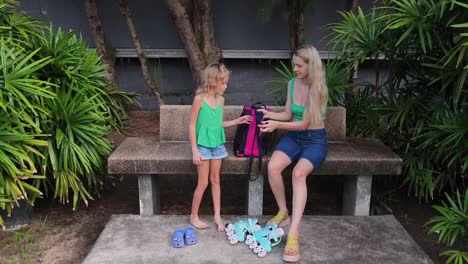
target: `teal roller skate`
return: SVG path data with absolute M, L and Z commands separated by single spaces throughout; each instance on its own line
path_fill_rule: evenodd
M 225 231 L 230 244 L 237 244 L 239 241 L 243 243 L 247 236 L 252 234 L 258 231 L 262 228 L 258 224 L 258 220 L 256 219 L 252 219 L 248 218 L 250 219 L 239 221 L 233 224 L 226 224 L 226 228 Z
M 257 244 L 257 239 L 252 235 L 254 234 L 249 234 L 251 235 L 247 235 L 245 242 L 245 244 L 249 246 L 250 249 L 254 249 Z M 264 227 L 260 230 L 258 231 L 264 233 L 268 233 L 270 232 L 276 228 L 277 228 L 277 225 L 275 224 L 271 224 L 269 225 Z
M 253 236 L 252 236 L 247 239 L 250 240 L 249 248 L 252 248 L 254 253 L 255 253 L 260 257 L 266 257 L 267 253 L 271 252 L 272 248 L 280 243 L 283 235 L 284 235 L 284 231 L 282 228 L 278 228 L 276 224 L 271 224 L 257 232 L 254 232 Z

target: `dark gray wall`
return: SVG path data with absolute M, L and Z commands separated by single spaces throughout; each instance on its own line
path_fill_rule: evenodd
M 214 0 L 213 7 L 216 34 L 220 47 L 224 49 L 289 49 L 288 36 L 287 13 L 285 4 L 277 6 L 273 11 L 271 19 L 268 23 L 263 23 L 257 19 L 257 1 L 249 0 Z M 178 33 L 162 0 L 131 0 L 129 5 L 132 10 L 133 18 L 144 48 L 183 48 L 179 38 Z M 49 21 L 56 27 L 60 27 L 65 30 L 73 30 L 82 34 L 84 40 L 94 46 L 90 34 L 82 0 L 21 0 L 21 9 L 34 17 Z M 307 43 L 312 43 L 321 49 L 322 45 L 318 43 L 324 35 L 321 30 L 324 25 L 337 21 L 340 17 L 337 11 L 346 10 L 346 0 L 337 0 L 321 1 L 315 0 L 314 12 L 305 12 L 305 35 Z M 99 12 L 107 35 L 114 48 L 133 48 L 126 24 L 119 11 L 118 0 L 100 0 L 98 4 Z M 361 0 L 360 5 L 367 11 L 372 4 L 373 0 Z
M 276 99 L 274 94 L 266 94 L 266 90 L 272 86 L 268 81 L 280 77 L 273 67 L 279 67 L 279 60 L 256 60 L 232 59 L 224 62 L 232 72 L 226 93 L 226 104 L 243 104 L 261 101 L 271 105 L 275 103 Z M 161 87 L 164 100 L 169 104 L 191 104 L 193 96 L 193 87 L 191 79 L 191 74 L 186 59 L 160 59 L 158 68 L 156 78 Z M 129 91 L 134 91 L 142 95 L 140 98 L 140 102 L 143 108 L 156 108 L 155 99 L 151 92 L 147 87 L 142 77 L 138 60 L 130 59 L 118 59 L 118 65 L 119 83 Z
M 253 50 L 289 50 L 288 37 L 287 14 L 284 4 L 273 11 L 271 21 L 264 24 L 257 19 L 257 1 L 247 0 L 214 0 L 213 5 L 216 34 L 219 46 L 224 49 Z M 279 60 L 235 59 L 228 59 L 224 62 L 233 71 L 226 97 L 227 104 L 246 104 L 261 100 L 269 104 L 275 102 L 275 95 L 265 95 L 265 90 L 272 85 L 265 82 L 279 76 L 273 68 L 279 64 Z M 131 0 L 130 5 L 134 21 L 144 48 L 179 49 L 183 48 L 176 28 L 162 0 Z M 60 27 L 64 30 L 73 30 L 80 34 L 90 46 L 95 47 L 90 35 L 83 0 L 21 0 L 21 10 L 36 18 L 50 21 L 55 28 Z M 189 67 L 186 59 L 174 58 L 157 60 L 158 66 L 155 70 L 158 82 L 162 88 L 165 100 L 171 104 L 191 104 L 193 86 Z M 324 50 L 323 44 L 318 42 L 324 36 L 323 25 L 340 20 L 337 11 L 346 9 L 346 0 L 337 0 L 321 1 L 315 0 L 314 12 L 305 14 L 305 35 L 307 43 L 317 46 L 320 50 Z M 142 77 L 138 59 L 117 58 L 117 65 L 120 88 L 125 91 L 132 91 L 142 94 L 138 108 L 157 109 L 158 106 Z M 120 13 L 117 0 L 100 0 L 98 7 L 106 34 L 114 48 L 134 48 L 126 24 Z M 360 3 L 364 10 L 370 10 L 373 0 L 361 0 Z M 365 68 L 361 71 L 366 78 L 372 79 L 372 72 L 366 73 Z

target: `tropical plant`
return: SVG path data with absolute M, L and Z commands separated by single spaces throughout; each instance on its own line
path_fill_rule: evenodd
M 376 76 L 375 81 L 356 84 L 355 90 L 347 95 L 345 103 L 348 115 L 349 130 L 356 134 L 371 135 L 379 138 L 403 158 L 403 177 L 400 185 L 407 188 L 409 194 L 414 194 L 419 201 L 429 201 L 447 191 L 450 205 L 434 207 L 442 216 L 431 219 L 430 223 L 434 225 L 432 232 L 440 232 L 439 239 L 451 246 L 458 237 L 466 236 L 466 224 L 460 222 L 466 217 L 467 198 L 461 203 L 460 194 L 456 193 L 457 201 L 451 199 L 459 188 L 465 189 L 468 163 L 468 86 L 466 80 L 468 73 L 467 36 L 468 5 L 452 0 L 431 1 L 427 0 L 387 0 L 369 14 L 365 14 L 359 9 L 357 13 L 349 12 L 342 12 L 342 21 L 330 25 L 326 28 L 331 31 L 326 39 L 330 47 L 338 50 L 338 56 L 350 70 L 366 61 L 372 65 Z M 441 253 L 447 258 L 447 263 L 466 263 L 467 252 L 452 250 Z M 379 78 L 384 69 L 386 78 Z
M 451 198 L 446 192 L 446 197 L 448 204 L 443 201 L 441 205 L 434 205 L 433 208 L 437 211 L 439 215 L 432 217 L 425 225 L 433 225 L 429 231 L 429 234 L 438 234 L 438 243 L 442 242 L 449 246 L 453 246 L 456 241 L 463 240 L 468 243 L 468 187 L 463 196 L 457 190 L 455 199 Z M 440 254 L 448 257 L 446 263 L 468 263 L 468 252 L 465 252 L 457 250 L 446 250 Z
M 79 199 L 87 204 L 87 200 L 92 198 L 90 191 L 97 193 L 103 181 L 105 174 L 105 160 L 111 152 L 111 145 L 105 136 L 111 132 L 111 128 L 121 128 L 121 120 L 119 116 L 125 116 L 125 105 L 131 102 L 131 97 L 124 93 L 115 91 L 106 81 L 106 66 L 100 62 L 100 58 L 93 50 L 88 50 L 83 40 L 77 38 L 73 32 L 64 33 L 59 29 L 56 33 L 49 29 L 45 37 L 33 40 L 33 46 L 39 50 L 35 58 L 51 57 L 52 61 L 40 70 L 38 75 L 54 84 L 52 89 L 56 97 L 44 101 L 44 105 L 50 110 L 50 117 L 41 123 L 41 129 L 53 135 L 48 139 L 48 147 L 45 151 L 46 157 L 42 166 L 43 172 L 47 177 L 47 181 L 36 181 L 37 185 L 41 184 L 43 190 L 54 188 L 54 195 L 62 202 L 67 204 L 70 200 L 70 190 L 73 194 L 73 209 L 77 206 Z
M 420 199 L 428 200 L 434 198 L 434 193 L 448 187 L 453 191 L 467 172 L 468 158 L 467 91 L 466 77 L 468 70 L 460 65 L 468 64 L 468 57 L 460 47 L 464 47 L 466 39 L 462 31 L 468 18 L 465 5 L 455 1 L 405 1 L 393 0 L 384 2 L 383 6 L 375 9 L 367 15 L 359 9 L 357 13 L 349 12 L 341 12 L 342 20 L 327 27 L 331 32 L 327 37 L 329 46 L 338 50 L 340 58 L 349 69 L 368 60 L 373 64 L 376 78 L 374 82 L 357 84 L 356 92 L 349 94 L 345 103 L 348 110 L 349 130 L 357 134 L 374 135 L 392 147 L 404 160 L 403 172 L 405 177 L 402 183 Z M 380 79 L 382 68 L 387 74 L 387 78 Z M 370 122 L 364 121 L 366 117 L 370 117 Z
M 291 79 L 295 77 L 293 70 L 293 66 L 292 64 L 288 67 L 286 64 L 281 61 L 280 62 L 280 66 L 282 67 L 275 67 L 275 69 L 280 75 L 280 77 L 268 81 L 266 82 L 271 83 L 275 85 L 271 87 L 266 90 L 267 95 L 268 94 L 276 94 L 276 100 L 278 105 L 284 105 L 286 101 L 286 95 L 288 84 Z
M 47 145 L 46 136 L 41 131 L 37 121 L 39 115 L 48 111 L 39 105 L 43 99 L 54 97 L 53 92 L 49 91 L 51 84 L 35 77 L 35 73 L 50 62 L 50 58 L 32 59 L 38 50 L 28 49 L 28 40 L 33 36 L 37 36 L 42 26 L 38 24 L 33 24 L 27 19 L 11 11 L 16 6 L 14 1 L 0 1 L 0 12 L 0 52 L 0 209 L 6 210 L 8 215 L 11 215 L 13 206 L 19 206 L 18 199 L 25 199 L 29 204 L 33 204 L 36 197 L 42 196 L 42 192 L 32 184 L 31 179 L 41 180 L 46 177 L 38 172 L 37 164 L 44 156 L 40 149 Z M 0 216 L 0 226 L 3 226 L 3 220 Z
M 351 86 L 347 80 L 347 73 L 346 68 L 341 65 L 339 61 L 329 60 L 324 64 L 324 68 L 326 77 L 326 82 L 329 90 L 328 105 L 343 105 L 344 101 L 344 97 L 345 91 L 351 87 Z M 281 61 L 280 63 L 280 67 L 275 67 L 275 69 L 281 76 L 266 82 L 274 84 L 274 85 L 266 90 L 266 94 L 277 94 L 276 99 L 278 105 L 284 105 L 286 100 L 285 94 L 287 90 L 288 84 L 291 79 L 295 77 L 293 70 L 293 64 L 289 67 Z
M 18 12 L 16 0 L 0 0 L 0 70 L 0 209 L 7 210 L 10 215 L 13 206 L 18 206 L 18 199 L 25 199 L 32 205 L 35 199 L 51 192 L 62 202 L 68 203 L 71 196 L 74 209 L 80 200 L 85 202 L 100 190 L 105 174 L 105 161 L 111 150 L 111 146 L 106 137 L 112 129 L 120 130 L 134 95 L 114 90 L 106 81 L 106 66 L 101 64 L 100 57 L 72 32 L 64 33 L 60 30 L 56 32 L 42 23 Z M 4 223 L 0 217 L 0 227 Z

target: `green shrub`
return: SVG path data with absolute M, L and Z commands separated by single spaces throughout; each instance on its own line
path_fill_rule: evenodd
M 467 33 L 462 30 L 467 27 L 468 16 L 467 5 L 454 1 L 392 1 L 383 1 L 383 5 L 366 16 L 361 10 L 356 14 L 349 12 L 342 12 L 342 21 L 329 25 L 328 30 L 332 31 L 327 37 L 329 46 L 338 49 L 339 57 L 349 70 L 367 60 L 372 64 L 376 78 L 372 83 L 357 83 L 356 88 L 348 93 L 345 105 L 347 109 L 349 131 L 359 135 L 375 136 L 393 148 L 404 160 L 402 185 L 408 187 L 409 193 L 416 195 L 418 199 L 428 201 L 446 189 L 453 193 L 457 187 L 464 184 L 463 177 L 467 174 L 468 158 L 468 114 L 467 110 L 468 86 L 466 80 L 468 68 L 463 66 L 468 64 Z M 380 78 L 382 67 L 385 64 L 386 78 Z
M 326 77 L 326 81 L 329 92 L 328 105 L 333 105 L 335 106 L 344 104 L 344 97 L 345 91 L 351 87 L 348 81 L 348 77 L 346 69 L 338 60 L 331 60 L 324 63 L 324 68 Z M 280 62 L 281 67 L 275 67 L 275 69 L 281 76 L 267 82 L 275 84 L 273 86 L 267 89 L 266 94 L 277 94 L 277 105 L 284 105 L 286 101 L 286 93 L 289 81 L 295 77 L 292 63 L 289 68 L 282 62 Z
M 111 144 L 106 138 L 112 129 L 120 130 L 135 95 L 117 91 L 106 82 L 107 68 L 100 61 L 100 57 L 72 32 L 64 33 L 59 29 L 55 33 L 51 27 L 18 12 L 16 8 L 17 2 L 10 0 L 0 0 L 0 87 L 0 209 L 6 209 L 10 213 L 18 199 L 27 199 L 30 204 L 43 194 L 53 193 L 55 197 L 64 203 L 72 202 L 72 207 L 76 208 L 80 200 L 86 203 L 94 194 L 98 194 L 106 175 L 106 160 L 111 152 Z M 4 223 L 0 217 L 0 226 Z
M 434 205 L 433 208 L 437 211 L 439 215 L 432 217 L 425 225 L 433 225 L 429 231 L 429 234 L 438 234 L 438 243 L 442 242 L 449 246 L 453 246 L 455 242 L 460 240 L 464 242 L 465 246 L 468 241 L 468 187 L 462 196 L 457 190 L 456 195 L 456 199 L 451 198 L 447 193 L 446 196 L 449 204 L 442 202 L 442 205 Z M 448 257 L 446 263 L 454 263 L 459 264 L 468 263 L 468 252 L 465 252 L 457 250 L 446 250 L 440 254 Z

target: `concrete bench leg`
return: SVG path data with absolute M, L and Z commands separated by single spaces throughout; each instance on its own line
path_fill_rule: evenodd
M 263 213 L 263 185 L 264 179 L 263 175 L 261 175 L 254 181 L 250 181 L 248 178 L 248 185 L 247 206 L 247 215 L 262 215 Z
M 144 215 L 147 216 L 161 213 L 159 211 L 160 206 L 159 201 L 159 193 L 160 195 L 159 186 L 159 175 L 139 175 L 138 177 L 139 191 L 139 195 L 140 215 Z
M 371 190 L 372 184 L 372 175 L 368 175 L 364 176 L 346 176 L 344 186 L 343 203 L 343 207 L 342 211 L 343 215 L 368 216 L 370 211 Z

